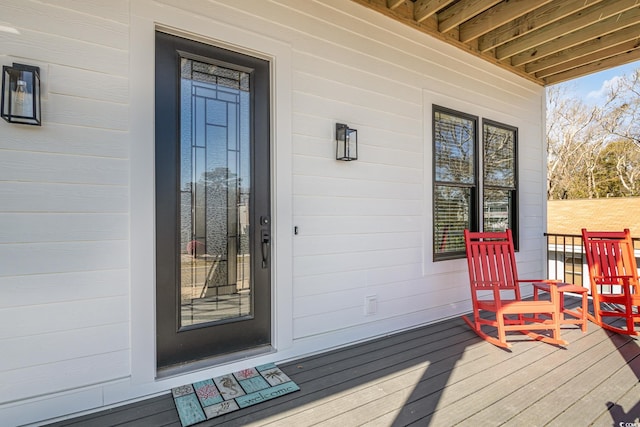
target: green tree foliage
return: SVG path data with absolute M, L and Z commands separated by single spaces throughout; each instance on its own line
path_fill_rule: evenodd
M 633 73 L 616 80 L 608 87 L 604 102 L 599 105 L 589 105 L 571 94 L 568 87 L 560 85 L 550 87 L 547 91 L 547 141 L 548 167 L 547 193 L 549 199 L 567 199 L 640 196 L 640 68 Z

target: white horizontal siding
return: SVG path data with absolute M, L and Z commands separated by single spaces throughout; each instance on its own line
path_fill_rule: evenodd
M 75 155 L 66 155 L 43 153 L 36 153 L 24 151 L 0 150 L 0 181 L 63 183 L 112 185 L 127 185 L 129 165 L 127 160 L 121 159 L 90 157 L 79 157 Z
M 330 172 L 335 176 L 347 179 L 361 179 L 366 176 L 374 177 L 377 181 L 417 183 L 422 181 L 423 168 L 411 168 L 410 165 L 403 166 L 399 165 L 377 164 L 366 161 L 367 153 L 361 154 L 359 153 L 365 150 L 364 144 L 359 145 L 358 163 L 335 162 L 335 151 L 332 151 L 332 156 L 329 158 L 322 158 L 307 156 L 295 156 L 294 171 L 294 175 L 301 175 L 305 173 L 316 176 L 322 176 L 324 170 L 324 177 Z M 335 148 L 335 140 L 333 144 Z
M 412 167 L 421 171 L 423 167 L 422 150 L 422 141 L 404 140 L 401 147 L 398 143 L 397 136 L 384 140 L 369 137 L 378 133 L 375 129 L 367 128 L 358 132 L 359 138 L 366 142 L 359 144 L 359 159 L 364 163 L 372 163 L 386 165 L 397 165 L 405 168 Z M 310 137 L 303 135 L 297 135 L 294 153 L 302 157 L 306 156 L 331 160 L 335 159 L 335 142 L 333 136 L 323 137 Z M 352 168 L 343 167 L 343 172 L 349 172 Z M 335 124 L 330 128 L 333 134 L 335 131 Z M 380 144 L 386 144 L 386 146 L 374 145 L 374 141 Z
M 43 120 L 58 123 L 70 125 L 102 128 L 113 130 L 128 130 L 128 105 L 101 101 L 85 98 L 81 98 L 51 93 L 47 102 L 47 108 L 43 116 Z
M 94 242 L 65 242 L 43 243 L 7 244 L 0 245 L 0 276 L 52 273 L 64 273 L 69 272 L 128 268 L 128 241 L 96 241 Z
M 408 124 L 412 121 L 422 122 L 422 112 L 420 103 L 402 99 L 390 90 L 379 88 L 375 86 L 365 86 L 361 83 L 344 82 L 340 79 L 332 80 L 312 72 L 293 72 L 293 83 L 297 92 L 307 94 L 312 97 L 321 94 L 323 98 L 327 98 L 334 102 L 344 104 L 359 104 L 366 99 L 366 104 L 360 105 L 373 111 L 386 113 L 387 117 L 397 119 L 399 125 Z M 351 74 L 358 71 L 336 64 L 322 64 L 332 68 L 336 68 L 344 74 Z M 389 110 L 390 103 L 394 106 L 394 110 Z M 382 86 L 387 82 L 381 81 Z M 314 104 L 321 104 L 316 102 L 310 102 Z
M 122 24 L 129 24 L 129 6 L 130 0 L 111 0 L 106 2 L 102 0 L 41 0 L 42 3 L 46 3 L 57 7 L 64 8 L 72 13 L 79 12 L 91 16 L 99 17 L 101 19 L 115 21 Z
M 309 93 L 295 92 L 293 98 L 293 108 L 300 111 L 304 111 L 307 114 L 319 117 L 334 117 L 339 118 L 343 116 L 345 121 L 355 127 L 355 124 L 366 124 L 373 125 L 377 123 L 385 123 L 389 118 L 389 114 L 388 110 L 379 110 L 368 107 L 365 101 L 366 98 L 346 99 L 337 103 L 332 100 L 326 98 L 320 93 Z M 390 122 L 394 124 L 387 127 L 391 130 L 398 130 L 419 127 L 423 121 L 398 115 Z M 389 106 L 392 112 L 393 107 Z
M 4 149 L 23 150 L 34 152 L 41 152 L 71 154 L 128 159 L 128 136 L 126 132 L 106 129 L 91 128 L 82 126 L 71 126 L 52 123 L 46 123 L 46 132 L 39 129 L 14 126 L 3 126 L 0 141 L 0 148 Z
M 335 156 L 335 125 L 337 119 L 330 117 L 320 117 L 294 112 L 293 130 L 296 140 L 293 147 L 294 153 L 300 153 L 300 148 L 306 147 L 310 141 L 314 141 L 318 147 L 325 146 L 324 152 Z M 416 135 L 413 129 L 408 130 L 398 127 L 388 125 L 387 122 L 370 124 L 366 131 L 376 137 L 359 142 L 368 146 L 411 152 L 418 154 L 423 152 L 423 144 L 422 135 Z M 363 138 L 361 134 L 362 128 L 358 127 L 359 138 Z
M 394 79 L 393 74 L 385 73 L 380 68 L 380 62 L 374 58 L 363 58 L 355 65 L 349 52 L 336 58 L 335 54 L 330 58 L 318 56 L 316 50 L 304 50 L 296 49 L 294 53 L 298 75 L 302 73 L 332 81 L 341 81 L 341 87 L 354 88 L 352 87 L 367 88 L 369 92 L 379 94 L 380 98 L 400 99 L 405 103 L 414 105 L 418 110 L 422 106 L 420 94 L 416 92 L 415 87 L 404 81 Z M 320 65 L 324 71 L 318 76 L 317 69 Z M 323 46 L 317 47 L 327 49 L 333 47 Z M 348 72 L 355 69 L 356 73 Z M 416 111 L 411 114 L 416 114 L 420 111 Z
M 114 186 L 70 184 L 18 182 L 0 182 L 0 199 L 4 201 L 0 206 L 0 212 L 77 212 L 98 213 L 111 212 L 126 213 L 128 208 L 128 188 L 124 186 Z
M 296 278 L 296 297 L 305 297 L 315 295 L 328 294 L 330 295 L 343 290 L 362 287 L 363 282 L 370 286 L 385 286 L 391 283 L 402 282 L 412 280 L 423 277 L 422 262 L 417 262 L 413 264 L 401 264 L 388 267 L 376 267 L 365 270 L 351 271 L 346 271 L 334 273 L 325 273 L 317 275 L 307 275 Z
M 366 216 L 348 216 L 342 215 L 339 222 L 336 221 L 335 216 L 325 216 L 309 214 L 310 215 L 300 216 L 296 218 L 296 223 L 299 227 L 299 233 L 302 235 L 313 234 L 311 235 L 342 234 L 369 234 L 374 235 L 382 230 L 385 232 L 396 232 L 401 233 L 406 231 L 417 233 L 421 231 L 423 227 L 423 216 L 419 215 L 385 216 L 386 215 Z
M 294 207 L 296 214 L 302 216 L 309 215 L 320 216 L 324 215 L 337 217 L 348 216 L 376 216 L 378 215 L 395 217 L 419 215 L 423 213 L 421 206 L 422 202 L 418 200 L 407 200 L 397 199 L 389 200 L 384 198 L 382 194 L 375 199 L 370 199 L 359 197 L 341 197 L 298 196 L 294 197 Z
M 23 399 L 37 397 L 44 397 L 50 394 L 61 390 L 61 385 L 68 389 L 73 389 L 97 383 L 110 381 L 128 376 L 130 353 L 127 349 L 89 356 L 73 358 L 58 362 L 17 369 L 0 373 L 0 400 L 4 402 L 9 403 Z M 22 414 L 21 419 L 30 419 L 41 420 L 49 414 L 43 413 L 41 414 Z M 73 344 L 76 348 L 82 346 L 81 341 Z
M 41 71 L 42 109 L 42 127 L 18 126 L 0 122 L 0 296 L 0 404 L 128 377 L 130 373 L 129 225 L 129 115 L 129 0 L 99 1 L 57 0 L 53 1 L 7 0 L 0 4 L 1 26 L 0 47 L 5 63 L 16 62 L 39 66 Z
M 80 2 L 76 2 L 73 9 L 66 9 L 59 7 L 60 2 L 56 1 L 49 5 L 43 4 L 43 2 L 30 0 L 3 0 L 0 4 L 0 16 L 10 16 L 12 25 L 24 29 L 43 31 L 72 39 L 79 39 L 99 45 L 121 49 L 128 49 L 128 25 L 101 18 L 94 15 L 97 2 L 93 2 L 94 9 L 92 14 L 79 12 L 77 7 Z
M 344 196 L 371 198 L 375 197 L 381 194 L 387 195 L 391 198 L 404 199 L 415 199 L 422 200 L 423 182 L 417 182 L 412 183 L 402 182 L 389 182 L 381 180 L 369 180 L 365 181 L 359 180 L 355 177 L 350 177 L 347 185 L 345 185 L 345 178 L 337 177 L 328 178 L 319 176 L 297 175 L 294 185 L 294 194 L 302 194 L 310 188 L 314 188 L 315 195 L 322 196 L 346 197 Z
M 47 307 L 40 305 L 33 305 L 10 308 L 0 309 L 0 318 L 3 322 L 0 326 L 0 339 L 26 338 L 37 335 L 40 340 L 44 335 L 69 331 L 84 330 L 111 324 L 120 324 L 128 321 L 128 306 L 126 294 L 114 297 L 98 298 L 91 300 L 81 300 L 52 303 Z M 38 313 L 44 309 L 48 311 L 47 321 L 43 324 Z M 125 333 L 124 338 L 128 338 Z
M 48 69 L 48 93 L 72 96 L 89 99 L 123 104 L 128 102 L 129 91 L 128 84 L 128 79 L 124 77 L 110 75 L 95 71 L 69 67 L 61 65 L 51 65 Z
M 129 217 L 125 214 L 89 214 L 67 213 L 58 214 L 48 213 L 0 213 L 0 223 L 4 225 L 0 230 L 0 244 L 17 243 L 58 242 L 112 240 L 126 240 L 128 236 L 127 229 Z
M 99 354 L 128 349 L 129 345 L 127 332 L 128 324 L 124 322 L 119 324 L 91 327 L 56 333 L 42 334 L 35 340 L 28 337 L 20 337 L 5 339 L 6 346 L 0 357 L 0 372 L 26 368 L 78 358 L 93 356 Z M 81 347 L 77 347 L 78 341 L 83 343 Z
M 325 315 L 327 310 L 341 322 L 357 324 L 392 317 L 396 317 L 412 312 L 425 312 L 435 307 L 453 305 L 468 299 L 468 289 L 466 271 L 436 275 L 425 278 L 419 264 L 405 266 L 397 265 L 392 267 L 372 268 L 368 274 L 356 277 L 354 273 L 348 286 L 341 287 L 339 283 L 335 285 L 331 280 L 330 275 L 315 276 L 315 283 L 305 280 L 305 285 L 312 284 L 307 293 L 299 296 L 295 310 L 297 324 L 312 324 Z M 372 315 L 364 315 L 364 298 L 374 294 L 378 300 L 378 312 Z M 343 310 L 351 312 L 361 311 L 355 319 L 344 315 Z M 314 335 L 323 325 L 323 321 L 314 326 Z M 360 288 L 353 284 L 361 284 Z M 362 284 L 367 286 L 362 290 Z M 325 293 L 320 291 L 326 289 Z
M 337 252 L 342 253 L 345 251 L 361 253 L 387 249 L 397 249 L 408 248 L 413 249 L 422 247 L 422 240 L 420 234 L 415 232 L 399 233 L 396 232 L 392 233 L 360 234 L 301 236 L 296 237 L 296 254 L 300 256 L 311 256 Z
M 404 316 L 410 313 L 425 313 L 436 310 L 442 317 L 443 313 L 439 308 L 449 308 L 449 312 L 444 316 L 451 315 L 451 308 L 467 298 L 468 286 L 464 283 L 466 271 L 453 275 L 449 274 L 434 277 L 427 282 L 422 278 L 404 281 L 394 280 L 390 283 L 373 286 L 369 285 L 364 292 L 360 289 L 348 289 L 336 291 L 333 295 L 323 294 L 296 299 L 301 307 L 296 307 L 298 315 L 296 319 L 294 333 L 313 335 L 325 333 L 325 329 L 342 330 L 367 323 L 377 322 L 381 319 Z M 376 295 L 378 299 L 376 314 L 367 316 L 364 312 L 364 298 L 369 295 Z M 330 317 L 321 309 L 330 310 Z M 433 284 L 440 285 L 434 289 Z
M 44 65 L 48 64 L 63 65 L 118 76 L 127 76 L 128 70 L 128 51 L 86 42 L 81 38 L 70 38 L 28 29 L 17 27 L 15 32 L 11 31 L 3 32 L 2 44 L 4 53 L 14 58 L 22 58 L 23 61 L 32 63 L 35 59 L 40 64 Z M 41 67 L 43 81 L 47 71 L 46 67 Z M 46 100 L 46 93 L 43 92 L 43 105 Z
M 24 306 L 39 306 L 41 311 L 43 305 L 49 304 L 81 302 L 80 306 L 93 307 L 92 303 L 85 302 L 96 299 L 102 300 L 101 305 L 106 298 L 119 297 L 127 298 L 128 292 L 128 269 L 121 270 L 109 270 L 47 274 L 32 274 L 24 276 L 14 276 L 0 277 L 0 289 L 2 289 L 2 297 L 0 301 L 0 309 L 13 308 Z M 63 317 L 68 306 L 60 305 L 53 315 Z M 66 327 L 77 326 L 75 321 L 71 321 Z M 120 305 L 118 309 L 125 310 L 124 305 Z M 33 318 L 39 319 L 39 311 Z
M 2 408 L 2 414 L 6 422 L 10 425 L 19 425 L 24 423 L 24 420 L 41 420 L 46 416 L 50 418 L 81 412 L 89 408 L 100 407 L 104 403 L 103 389 L 99 386 L 81 389 L 61 394 L 55 394 L 28 401 L 18 401 L 13 404 L 9 404 Z
M 348 271 L 365 270 L 371 268 L 389 267 L 397 265 L 411 265 L 422 261 L 422 254 L 413 248 L 390 249 L 375 251 L 369 251 L 365 253 L 359 252 L 343 252 L 345 248 L 334 248 L 331 253 L 311 256 L 304 256 L 296 257 L 296 261 L 294 265 L 294 277 L 343 271 Z

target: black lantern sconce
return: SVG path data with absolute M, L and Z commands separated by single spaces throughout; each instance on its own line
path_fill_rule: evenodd
M 13 63 L 13 67 L 3 66 L 1 103 L 2 107 L 1 113 L 1 117 L 9 123 L 15 123 L 40 126 L 41 122 L 40 79 L 40 71 L 39 67 Z
M 337 123 L 336 126 L 336 160 L 350 161 L 357 160 L 357 147 L 358 143 L 357 138 L 357 129 L 349 129 L 348 125 Z

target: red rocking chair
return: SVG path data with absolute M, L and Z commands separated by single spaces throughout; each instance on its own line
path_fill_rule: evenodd
M 518 280 L 511 229 L 504 232 L 471 232 L 465 229 L 464 233 L 470 281 L 473 310 L 473 320 L 463 316 L 466 323 L 482 338 L 499 347 L 506 348 L 512 346 L 506 340 L 506 332 L 517 331 L 527 335 L 536 340 L 558 345 L 568 344 L 560 336 L 560 318 L 559 298 L 556 281 L 540 280 Z M 550 300 L 521 300 L 520 283 L 549 283 Z M 482 330 L 482 326 L 491 326 L 497 328 L 497 338 L 489 335 Z M 551 336 L 535 333 L 536 330 L 551 330 Z M 481 316 L 483 311 L 493 313 L 489 319 Z M 544 320 L 540 315 L 546 315 Z
M 589 272 L 594 311 L 593 315 L 589 314 L 589 319 L 601 327 L 619 333 L 629 335 L 640 335 L 640 330 L 636 330 L 635 324 L 640 324 L 640 289 L 637 266 L 630 232 L 627 228 L 622 232 L 592 232 L 582 229 L 583 240 Z M 625 326 L 619 328 L 603 321 L 605 317 L 623 319 Z

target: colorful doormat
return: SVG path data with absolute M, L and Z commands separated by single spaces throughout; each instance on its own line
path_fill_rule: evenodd
M 189 426 L 228 413 L 297 391 L 299 387 L 292 381 L 274 364 L 267 364 L 226 375 L 178 387 L 172 389 L 172 393 L 181 423 L 183 427 Z

